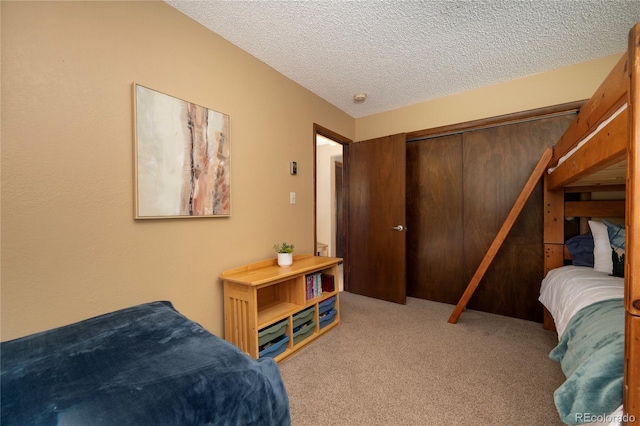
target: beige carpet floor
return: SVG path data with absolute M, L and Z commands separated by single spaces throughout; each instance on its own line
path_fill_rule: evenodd
M 409 297 L 406 306 L 343 292 L 341 296 L 341 324 L 280 364 L 281 373 L 289 396 L 293 426 L 320 425 L 561 425 L 553 400 L 553 391 L 565 380 L 559 365 L 548 358 L 548 354 L 557 342 L 556 334 L 542 329 L 541 324 L 467 309 L 455 325 L 446 322 L 455 306 Z

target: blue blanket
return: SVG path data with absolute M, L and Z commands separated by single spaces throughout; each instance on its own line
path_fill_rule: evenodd
M 561 418 L 566 424 L 579 424 L 587 422 L 594 416 L 605 416 L 611 413 L 622 404 L 624 352 L 624 308 L 622 298 L 597 302 L 582 309 L 570 320 L 557 346 L 550 354 L 550 358 L 561 363 L 562 371 L 568 379 L 554 392 L 554 400 Z
M 88 425 L 290 425 L 288 398 L 277 365 L 272 359 L 254 360 L 229 343 L 215 336 L 177 312 L 169 302 L 155 302 L 125 309 L 52 330 L 1 343 L 1 425 L 50 425 L 63 424 Z

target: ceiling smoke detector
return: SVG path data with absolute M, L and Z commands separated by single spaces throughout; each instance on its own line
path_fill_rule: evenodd
M 367 97 L 367 94 L 362 92 L 354 95 L 353 100 L 353 102 L 356 104 L 360 104 L 364 103 Z

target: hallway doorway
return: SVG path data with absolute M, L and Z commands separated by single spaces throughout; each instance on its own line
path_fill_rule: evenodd
M 350 140 L 334 133 L 317 125 L 314 125 L 314 152 L 315 166 L 314 181 L 315 231 L 316 255 L 344 258 L 344 262 L 340 267 L 340 271 L 344 271 L 344 264 L 348 261 L 345 257 L 347 240 L 344 223 L 346 203 L 344 199 L 344 188 L 345 182 L 343 176 L 344 167 L 343 160 L 343 144 L 349 144 Z M 341 273 L 340 290 L 343 290 L 345 281 Z

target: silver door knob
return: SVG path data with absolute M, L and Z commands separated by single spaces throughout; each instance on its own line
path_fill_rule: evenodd
M 407 229 L 407 228 L 401 225 L 397 225 L 397 226 L 392 227 L 393 230 L 402 231 Z

